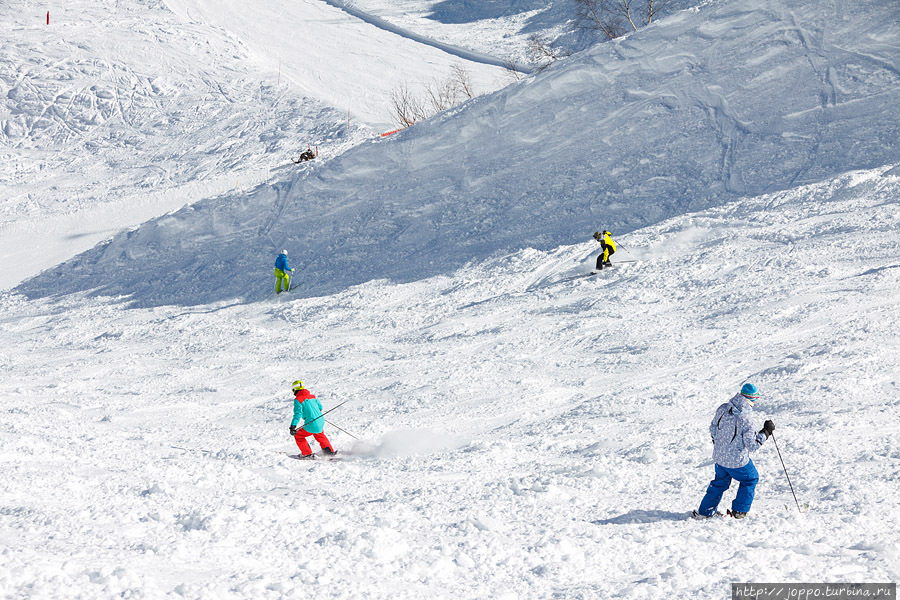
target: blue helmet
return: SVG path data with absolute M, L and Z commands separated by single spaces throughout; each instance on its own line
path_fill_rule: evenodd
M 740 390 L 740 394 L 752 402 L 759 398 L 758 388 L 753 383 L 745 383 Z

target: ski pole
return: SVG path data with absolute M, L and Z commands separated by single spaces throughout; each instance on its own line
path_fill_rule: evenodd
M 324 416 L 350 401 L 350 399 L 347 400 L 330 409 L 314 419 L 308 422 L 311 423 L 319 419 L 320 418 L 324 418 Z M 308 423 L 304 423 L 304 427 L 306 424 Z
M 335 428 L 344 433 L 348 435 L 354 439 L 358 440 L 360 439 L 344 429 L 338 426 L 331 422 L 326 419 L 325 422 Z
M 788 474 L 782 457 L 773 433 L 771 435 L 780 459 L 787 479 L 793 496 L 799 512 L 801 513 L 803 512 L 801 509 Z

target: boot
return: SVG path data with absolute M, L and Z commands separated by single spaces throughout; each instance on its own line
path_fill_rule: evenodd
M 692 518 L 694 519 L 701 520 L 716 517 L 720 517 L 725 516 L 720 512 L 716 511 L 713 515 L 704 515 L 700 514 L 696 509 L 692 513 Z

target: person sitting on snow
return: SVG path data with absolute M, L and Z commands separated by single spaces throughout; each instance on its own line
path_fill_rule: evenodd
M 293 273 L 293 269 L 288 267 L 287 250 L 282 250 L 275 262 L 276 290 L 276 295 L 282 292 L 282 282 L 284 286 L 284 291 L 290 291 L 290 274 Z
M 597 257 L 596 270 L 602 270 L 606 266 L 611 265 L 610 256 L 616 252 L 616 246 L 610 236 L 611 235 L 609 231 L 604 230 L 603 232 L 595 232 L 593 236 L 597 241 L 601 243 L 602 253 Z
M 330 442 L 324 433 L 324 420 L 321 402 L 305 388 L 302 381 L 293 381 L 292 388 L 294 395 L 293 417 L 289 430 L 301 452 L 301 458 L 312 458 L 313 454 L 306 438 L 312 436 L 320 446 L 324 454 L 329 455 L 336 454 Z M 301 429 L 296 428 L 302 419 L 303 423 Z
M 714 445 L 713 456 L 715 463 L 715 479 L 711 481 L 698 509 L 693 512 L 694 518 L 702 518 L 720 515 L 717 511 L 717 507 L 724 493 L 730 486 L 732 479 L 739 481 L 739 489 L 728 514 L 736 518 L 744 518 L 750 510 L 759 476 L 749 454 L 759 448 L 773 433 L 775 426 L 771 420 L 766 420 L 762 430 L 755 432 L 750 417 L 753 405 L 759 397 L 757 387 L 751 383 L 745 383 L 739 392 L 728 402 L 718 407 L 709 428 Z

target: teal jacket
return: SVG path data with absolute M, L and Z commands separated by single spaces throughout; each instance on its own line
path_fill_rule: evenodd
M 294 401 L 293 418 L 291 422 L 291 427 L 296 427 L 301 428 L 310 433 L 322 433 L 324 429 L 324 418 L 322 418 L 322 404 L 317 398 L 306 389 L 302 389 L 295 397 Z M 297 426 L 302 421 L 302 427 Z

